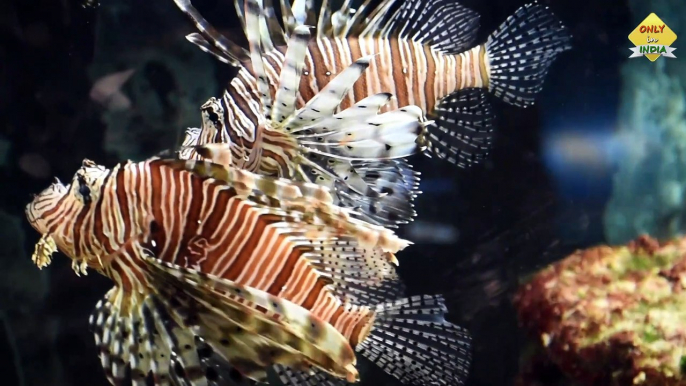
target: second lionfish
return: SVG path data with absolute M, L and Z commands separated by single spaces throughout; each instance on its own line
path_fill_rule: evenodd
M 189 130 L 185 145 L 194 145 L 221 142 L 231 144 L 237 166 L 262 174 L 307 180 L 333 188 L 335 198 L 340 205 L 356 208 L 369 221 L 386 226 L 394 226 L 408 221 L 415 215 L 410 204 L 417 192 L 418 178 L 402 158 L 426 150 L 463 167 L 478 161 L 489 151 L 493 126 L 493 114 L 486 97 L 487 90 L 516 106 L 529 106 L 541 88 L 549 67 L 559 53 L 569 49 L 570 35 L 547 7 L 537 4 L 522 6 L 481 44 L 475 44 L 479 15 L 453 0 L 384 0 L 374 9 L 367 0 L 354 12 L 348 0 L 334 13 L 329 0 L 324 0 L 318 13 L 310 0 L 280 1 L 283 28 L 278 22 L 272 0 L 234 1 L 250 46 L 259 48 L 264 54 L 256 56 L 217 32 L 187 0 L 175 0 L 176 4 L 192 19 L 199 31 L 188 36 L 189 40 L 240 70 L 220 99 L 211 99 L 204 107 L 203 127 Z M 369 55 L 376 55 L 369 63 L 370 70 L 354 83 L 335 85 L 346 94 L 342 102 L 343 109 L 359 102 L 356 112 L 392 109 L 416 104 L 432 121 L 420 132 L 386 133 L 382 136 L 365 126 L 344 127 L 335 124 L 313 131 L 294 130 L 286 124 L 277 129 L 261 121 L 262 117 L 281 123 L 280 106 L 275 106 L 275 116 L 258 109 L 260 99 L 278 94 L 280 80 L 295 73 L 304 74 L 298 86 L 301 95 L 287 102 L 303 107 L 318 92 L 333 87 L 332 82 L 350 64 Z M 303 47 L 304 65 L 293 68 L 284 54 L 287 46 L 305 44 L 296 29 L 303 24 L 316 26 L 316 38 Z M 182 154 L 188 158 L 203 158 L 192 152 Z M 383 91 L 391 91 L 398 98 L 394 100 Z
M 57 249 L 70 257 L 78 274 L 90 267 L 112 280 L 115 285 L 97 305 L 91 321 L 104 370 L 112 384 L 123 385 L 129 372 L 133 385 L 226 385 L 232 376 L 226 369 L 234 369 L 253 380 L 264 380 L 267 369 L 274 367 L 289 385 L 334 384 L 359 381 L 356 351 L 405 383 L 459 385 L 465 380 L 470 358 L 468 333 L 444 319 L 446 309 L 440 296 L 403 297 L 403 289 L 393 267 L 394 254 L 408 244 L 387 229 L 356 219 L 352 211 L 333 205 L 329 189 L 310 183 L 263 176 L 231 166 L 232 151 L 226 144 L 211 144 L 192 148 L 207 159 L 202 161 L 153 158 L 139 163 L 126 162 L 109 169 L 86 160 L 67 186 L 58 181 L 35 197 L 25 210 L 29 221 L 42 235 L 33 258 L 41 268 L 49 263 L 51 254 Z M 341 102 L 336 93 L 319 92 L 303 109 L 280 109 L 294 128 L 315 128 L 334 119 L 344 125 L 360 124 L 360 118 L 347 109 L 337 118 L 330 113 Z M 369 115 L 361 121 L 377 122 L 377 130 L 419 129 L 423 124 L 413 108 Z M 365 69 L 362 59 L 338 76 L 344 79 Z M 286 86 L 290 93 L 278 93 L 275 105 L 291 100 L 298 89 Z M 297 44 L 286 51 L 286 58 L 298 57 Z M 285 78 L 284 87 L 299 79 Z M 305 35 L 308 29 L 301 27 L 295 32 Z

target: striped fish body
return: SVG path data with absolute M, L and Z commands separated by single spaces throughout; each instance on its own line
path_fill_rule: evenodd
M 394 97 L 380 111 L 390 111 L 409 105 L 416 105 L 426 112 L 433 111 L 437 102 L 452 93 L 462 89 L 488 87 L 488 62 L 484 45 L 479 45 L 469 50 L 456 55 L 447 54 L 422 43 L 400 38 L 350 37 L 346 38 L 316 38 L 310 43 L 305 62 L 305 76 L 301 79 L 299 104 L 303 104 L 327 85 L 329 81 L 358 58 L 370 55 L 376 55 L 369 68 L 355 84 L 342 103 L 340 108 L 347 108 L 367 96 L 389 91 Z M 278 71 L 283 61 L 270 54 L 268 63 Z
M 387 92 L 395 95 L 380 111 L 388 111 L 409 105 L 417 105 L 425 111 L 432 111 L 439 100 L 456 91 L 477 87 L 488 87 L 488 62 L 484 45 L 480 45 L 457 55 L 448 55 L 427 45 L 406 39 L 366 38 L 323 38 L 313 39 L 308 46 L 304 69 L 299 88 L 298 107 L 302 107 L 337 75 L 359 58 L 371 55 L 377 55 L 340 104 L 340 108 L 345 109 L 367 96 Z M 231 140 L 238 142 L 243 138 L 254 141 L 260 118 L 260 113 L 250 101 L 256 101 L 259 96 L 254 75 L 249 65 L 241 68 L 237 76 L 230 82 L 224 100 L 225 106 L 231 107 L 227 111 L 227 123 L 234 130 L 227 130 Z M 268 54 L 265 58 L 271 96 L 275 97 L 284 60 L 285 49 L 279 49 Z
M 243 180 L 234 179 L 237 189 L 224 181 L 208 177 L 212 165 L 152 159 L 144 162 L 122 164 L 110 170 L 86 160 L 69 187 L 56 183 L 38 196 L 27 208 L 27 216 L 31 224 L 61 251 L 73 259 L 77 272 L 85 273 L 87 267 L 94 268 L 115 282 L 116 291 L 107 298 L 119 300 L 115 314 L 135 312 L 150 293 L 171 296 L 171 292 L 159 292 L 157 287 L 169 280 L 158 270 L 171 270 L 172 276 L 186 269 L 196 273 L 198 285 L 204 281 L 233 283 L 257 291 L 263 299 L 272 299 L 274 311 L 278 311 L 285 301 L 303 314 L 307 325 L 328 326 L 311 339 L 320 347 L 299 360 L 301 353 L 285 353 L 282 362 L 265 360 L 259 350 L 251 357 L 233 353 L 232 362 L 242 363 L 241 370 L 251 375 L 254 368 L 262 369 L 273 363 L 292 365 L 318 365 L 327 371 L 350 381 L 355 379 L 353 347 L 366 338 L 374 320 L 374 311 L 367 306 L 344 304 L 342 296 L 347 290 L 341 286 L 347 274 L 352 280 L 344 285 L 375 287 L 375 282 L 386 282 L 379 290 L 395 291 L 397 278 L 383 251 L 372 244 L 364 247 L 341 225 L 337 227 L 317 219 L 317 214 L 268 204 L 279 197 L 283 206 L 286 201 L 284 195 L 270 196 L 256 191 L 255 196 L 248 193 L 257 186 L 268 186 L 260 180 L 252 187 L 249 172 L 237 171 Z M 221 292 L 204 291 L 198 299 L 211 305 L 213 300 L 205 297 L 220 297 Z M 141 251 L 156 257 L 155 264 L 164 264 L 154 269 Z M 299 192 L 286 186 L 284 190 L 297 197 Z M 136 240 L 143 234 L 147 235 L 136 249 Z M 215 165 L 217 176 L 228 172 Z M 186 288 L 178 283 L 171 287 L 178 291 Z M 311 203 L 319 198 L 316 194 L 306 199 Z M 187 359 L 188 364 L 197 364 L 198 359 Z M 323 333 L 328 329 L 336 331 L 334 335 Z M 315 193 L 323 189 L 312 184 Z M 276 194 L 279 186 L 268 189 Z M 151 367 L 141 366 L 137 370 L 144 371 Z M 372 266 L 383 267 L 374 273 Z M 38 249 L 44 249 L 43 238 Z M 259 307 L 251 311 L 259 314 Z
M 142 233 L 147 218 L 152 217 L 158 227 L 150 241 L 156 246 L 150 247 L 160 260 L 262 290 L 300 305 L 337 326 L 351 325 L 349 318 L 359 316 L 355 309 L 346 309 L 329 288 L 330 281 L 315 269 L 315 263 L 325 264 L 324 253 L 338 253 L 341 260 L 367 259 L 368 264 L 378 264 L 383 267 L 382 278 L 397 279 L 391 266 L 384 263 L 386 253 L 373 247 L 368 250 L 360 246 L 355 238 L 327 229 L 336 240 L 329 240 L 323 224 L 307 225 L 302 213 L 274 208 L 241 195 L 233 188 L 212 179 L 204 179 L 191 172 L 167 166 L 162 160 L 152 160 L 141 163 L 126 163 L 111 170 L 87 163 L 82 170 L 90 170 L 91 182 L 86 183 L 90 190 L 99 189 L 99 198 L 89 192 L 91 203 L 84 205 L 78 200 L 65 199 L 49 213 L 50 220 L 42 219 L 32 223 L 44 234 L 52 235 L 59 249 L 76 260 L 84 260 L 128 291 L 145 292 L 136 285 L 148 285 L 141 262 L 123 259 L 101 262 L 90 257 L 112 255 L 130 239 Z M 369 309 L 361 308 L 359 314 L 368 320 L 370 316 Z M 359 331 L 364 326 L 349 326 Z M 296 228 L 288 224 L 300 223 Z M 319 247 L 326 252 L 316 252 Z
M 418 176 L 401 158 L 418 148 L 417 140 L 425 125 L 420 106 L 408 106 L 379 113 L 392 97 L 389 93 L 382 92 L 356 99 L 351 87 L 366 71 L 375 58 L 370 56 L 357 57 L 339 67 L 326 85 L 303 98 L 302 85 L 307 84 L 313 75 L 306 67 L 308 52 L 314 46 L 302 38 L 282 50 L 273 50 L 260 56 L 259 66 L 246 65 L 232 81 L 221 99 L 212 98 L 202 106 L 202 127 L 189 129 L 179 152 L 179 158 L 189 160 L 211 160 L 262 175 L 313 182 L 331 189 L 336 204 L 355 209 L 357 215 L 374 224 L 392 226 L 409 221 L 414 214 L 411 202 L 418 193 Z M 227 145 L 231 154 L 223 160 L 199 153 L 200 148 L 208 149 L 208 145 Z M 288 56 L 298 51 L 301 55 L 297 60 Z M 275 67 L 270 66 L 270 59 L 282 63 Z
M 326 190 L 316 185 L 273 179 L 207 162 L 153 159 L 143 162 L 121 164 L 110 170 L 86 160 L 68 187 L 57 182 L 34 198 L 25 211 L 31 225 L 42 234 L 34 259 L 42 268 L 57 248 L 71 258 L 78 274 L 91 267 L 114 281 L 116 286 L 99 302 L 90 321 L 99 348 L 102 364 L 112 385 L 124 382 L 129 365 L 134 386 L 144 386 L 150 372 L 156 385 L 193 385 L 226 384 L 218 378 L 216 368 L 234 368 L 254 380 L 264 380 L 266 367 L 277 366 L 281 378 L 296 386 L 304 379 L 323 379 L 327 382 L 357 381 L 355 349 L 403 381 L 424 384 L 460 384 L 465 380 L 469 359 L 469 334 L 444 320 L 445 308 L 441 296 L 424 296 L 398 300 L 403 290 L 384 252 L 396 250 L 404 246 L 384 229 L 352 219 L 328 203 Z M 432 342 L 422 341 L 428 332 Z
M 438 0 L 427 2 L 423 0 L 384 0 L 377 8 L 370 8 L 368 0 L 355 12 L 351 9 L 352 1 L 346 1 L 339 10 L 331 9 L 331 2 L 324 1 L 321 9 L 315 10 L 312 2 L 297 0 L 291 8 L 290 1 L 281 1 L 281 7 L 284 29 L 275 20 L 275 11 L 270 0 L 258 0 L 265 16 L 259 27 L 260 44 L 265 48 L 260 71 L 268 81 L 271 94 L 275 94 L 284 60 L 280 39 L 290 44 L 291 33 L 297 25 L 316 24 L 317 36 L 309 45 L 299 90 L 298 105 L 302 105 L 356 58 L 376 54 L 368 72 L 354 86 L 340 107 L 348 107 L 362 98 L 382 92 L 390 92 L 397 97 L 381 110 L 386 111 L 409 105 L 418 105 L 427 116 L 435 121 L 420 137 L 418 151 L 425 149 L 460 166 L 468 166 L 482 159 L 490 149 L 494 115 L 485 97 L 489 91 L 509 103 L 524 107 L 533 104 L 536 94 L 541 90 L 545 76 L 557 55 L 571 48 L 569 34 L 548 8 L 536 3 L 521 7 L 481 44 L 475 44 L 479 15 L 453 0 Z M 230 84 L 227 96 L 243 109 L 231 113 L 238 119 L 227 121 L 240 132 L 254 130 L 256 126 L 255 112 L 246 100 L 258 94 L 252 66 L 254 60 L 225 38 L 212 33 L 211 27 L 187 1 L 175 0 L 182 10 L 194 21 L 201 33 L 189 35 L 189 39 L 221 60 L 240 68 L 240 75 Z M 238 13 L 245 23 L 244 0 L 235 0 Z M 253 26 L 243 23 L 246 35 Z
M 343 99 L 337 111 L 348 108 L 368 96 L 389 92 L 396 96 L 380 108 L 380 112 L 395 110 L 408 105 L 415 105 L 426 111 L 433 109 L 437 100 L 461 88 L 482 86 L 488 80 L 484 77 L 486 62 L 482 45 L 457 56 L 446 55 L 428 46 L 406 40 L 370 38 L 366 39 L 351 38 L 337 39 L 315 39 L 309 44 L 297 99 L 297 108 L 301 108 L 316 95 L 334 78 L 360 58 L 370 55 L 378 54 Z M 276 130 L 265 123 L 259 104 L 259 93 L 255 76 L 249 63 L 233 78 L 221 100 L 213 98 L 202 106 L 204 123 L 201 132 L 187 134 L 182 146 L 189 147 L 211 143 L 231 143 L 234 163 L 238 167 L 257 173 L 287 178 L 298 178 L 294 167 L 296 159 L 300 154 L 297 150 L 297 139 L 283 130 Z M 275 98 L 285 58 L 285 48 L 266 54 L 265 59 L 270 95 Z M 202 159 L 194 151 L 181 156 L 186 159 Z M 473 72 L 456 70 L 461 67 L 477 69 Z M 455 74 L 463 74 L 461 78 L 446 75 L 451 72 Z
M 416 105 L 424 111 L 433 111 L 439 100 L 461 89 L 488 87 L 488 62 L 484 45 L 480 45 L 457 55 L 448 55 L 429 46 L 406 39 L 366 38 L 351 37 L 347 38 L 315 38 L 309 43 L 296 106 L 301 108 L 343 70 L 362 57 L 376 55 L 370 63 L 368 71 L 364 72 L 344 98 L 338 110 L 346 109 L 368 96 L 388 92 L 394 95 L 379 112 L 385 112 L 409 105 Z M 286 133 L 271 130 L 262 123 L 262 115 L 258 108 L 259 92 L 250 64 L 241 68 L 237 76 L 230 82 L 219 107 L 213 109 L 224 111 L 223 130 L 205 130 L 202 138 L 186 138 L 183 146 L 192 146 L 197 144 L 230 142 L 234 148 L 235 160 L 247 160 L 238 166 L 254 172 L 294 179 L 293 161 L 297 156 L 297 140 Z M 265 55 L 266 70 L 271 98 L 275 98 L 285 57 L 285 47 Z M 213 98 L 204 108 L 220 102 Z M 278 166 L 274 160 L 284 159 Z

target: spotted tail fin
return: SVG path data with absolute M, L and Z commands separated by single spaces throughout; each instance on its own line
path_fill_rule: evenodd
M 447 311 L 441 296 L 422 295 L 403 299 L 379 305 L 376 309 L 376 318 L 370 334 L 356 349 L 361 354 L 404 383 L 423 385 L 462 385 L 466 380 L 471 359 L 470 346 L 471 338 L 467 331 L 446 321 L 443 317 Z
M 558 54 L 571 49 L 571 35 L 549 8 L 537 3 L 526 5 L 520 8 L 512 15 L 494 32 L 489 37 L 486 45 L 489 74 L 489 90 L 506 102 L 522 108 L 533 104 L 536 95 L 542 88 L 543 83 L 550 66 Z

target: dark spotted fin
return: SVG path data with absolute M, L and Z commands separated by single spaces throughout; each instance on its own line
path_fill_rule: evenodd
M 360 306 L 374 306 L 379 303 L 404 297 L 405 287 L 397 274 L 395 268 L 388 260 L 386 254 L 374 249 L 367 249 L 359 247 L 354 241 L 346 237 L 336 239 L 326 239 L 312 240 L 313 251 L 306 255 L 312 266 L 322 278 L 326 278 L 334 295 L 338 297 L 343 303 L 348 303 Z
M 346 381 L 334 378 L 331 376 L 321 371 L 314 369 L 310 371 L 302 371 L 294 370 L 284 366 L 278 365 L 274 369 L 276 374 L 284 385 L 291 386 L 344 386 L 349 385 Z
M 230 363 L 218 353 L 211 348 L 213 347 L 202 338 L 196 337 L 196 344 L 201 361 L 207 374 L 208 381 L 214 382 L 214 386 L 256 386 L 258 382 L 248 378 L 232 367 Z
M 199 353 L 194 343 L 194 335 L 190 329 L 180 327 L 167 313 L 156 308 L 156 302 L 153 294 L 142 303 L 136 303 L 118 287 L 113 287 L 98 304 L 88 322 L 95 337 L 95 342 L 100 352 L 101 364 L 110 383 L 116 385 L 122 384 L 130 373 L 131 384 L 135 386 L 158 385 L 180 384 L 187 385 L 207 385 L 206 374 L 202 368 Z
M 360 214 L 365 221 L 391 228 L 395 228 L 399 225 L 412 221 L 416 215 L 413 202 L 420 193 L 419 188 L 419 173 L 414 171 L 411 166 L 405 160 L 385 160 L 373 162 L 353 162 L 354 167 L 371 189 L 380 192 L 380 197 L 360 196 L 353 191 L 336 188 L 335 195 L 343 205 L 355 208 L 356 212 Z
M 463 385 L 467 378 L 471 357 L 471 338 L 467 331 L 446 321 L 444 317 L 446 310 L 442 296 L 423 295 L 394 301 L 377 306 L 375 322 L 370 334 L 355 350 L 404 383 L 427 385 Z
M 535 96 L 542 88 L 543 82 L 551 64 L 559 54 L 571 48 L 571 36 L 569 32 L 547 6 L 536 3 L 526 5 L 520 8 L 512 15 L 494 32 L 490 35 L 486 44 L 487 55 L 489 63 L 489 90 L 506 102 L 521 107 L 525 107 L 534 103 Z
M 391 301 L 377 307 L 376 320 L 370 336 L 356 348 L 359 353 L 405 384 L 422 385 L 443 385 L 447 386 L 464 385 L 467 377 L 471 358 L 470 349 L 471 339 L 467 331 L 444 320 L 444 315 L 446 311 L 442 297 L 426 295 Z M 275 370 L 283 384 L 291 386 L 345 386 L 345 382 L 320 371 L 308 371 L 296 370 L 276 365 Z
M 297 368 L 307 368 L 312 365 L 340 378 L 355 381 L 359 378 L 354 365 L 355 358 L 347 340 L 331 325 L 322 321 L 305 309 L 290 302 L 270 295 L 265 292 L 210 275 L 147 257 L 148 262 L 157 268 L 150 271 L 155 283 L 165 290 L 158 298 L 163 301 L 164 309 L 174 313 L 178 319 L 186 323 L 237 370 L 254 380 L 262 381 L 266 379 L 266 370 L 276 364 Z
M 416 214 L 413 203 L 417 195 L 422 193 L 419 190 L 419 173 L 413 171 L 411 167 L 403 160 L 359 161 L 347 162 L 319 154 L 309 153 L 307 157 L 308 164 L 303 163 L 304 176 L 312 182 L 330 189 L 334 198 L 334 204 L 353 209 L 353 215 L 370 223 L 386 227 L 395 228 L 399 225 L 412 221 Z
M 429 2 L 422 0 L 408 0 L 397 3 L 402 4 L 392 13 L 380 13 L 372 19 L 361 34 L 361 37 L 372 36 L 376 37 L 391 38 L 395 37 L 425 44 L 443 52 L 455 54 L 463 51 L 473 46 L 479 27 L 479 15 L 474 11 L 461 5 L 456 0 L 437 0 Z M 392 8 L 391 4 L 386 6 Z
M 106 375 L 111 383 L 116 385 L 124 383 L 129 367 L 131 381 L 134 386 L 145 386 L 149 380 L 156 385 L 169 385 L 174 375 L 192 386 L 202 386 L 208 384 L 196 349 L 194 333 L 179 319 L 170 314 L 167 309 L 161 308 L 157 293 L 148 286 L 148 281 L 144 274 L 132 273 L 132 277 L 126 277 L 126 281 L 132 288 L 125 290 L 119 286 L 111 289 L 97 305 L 89 320 L 100 353 L 101 363 Z M 102 256 L 100 260 L 119 264 L 145 259 L 145 251 L 138 238 L 131 238 L 118 250 L 109 256 Z M 178 374 L 172 374 L 175 370 L 171 365 L 172 357 L 176 357 L 181 370 Z
M 437 156 L 461 167 L 467 167 L 479 162 L 487 156 L 491 148 L 495 116 L 488 100 L 487 92 L 483 89 L 473 88 L 458 91 L 443 98 L 429 115 L 436 123 L 428 126 L 423 139 L 426 143 L 428 150 Z
M 102 367 L 110 384 L 122 384 L 127 378 L 127 371 L 130 366 L 130 378 L 133 386 L 146 386 L 146 379 L 156 379 L 158 384 L 168 384 L 170 375 L 169 359 L 172 353 L 157 335 L 155 324 L 146 324 L 142 308 L 130 309 L 130 301 L 119 287 L 113 287 L 97 304 L 89 320 L 89 328 L 94 335 L 96 348 L 98 349 Z M 129 308 L 128 313 L 122 306 Z

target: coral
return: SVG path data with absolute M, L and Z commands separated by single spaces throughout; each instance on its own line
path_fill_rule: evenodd
M 535 275 L 531 281 L 521 286 L 514 300 L 521 326 L 541 343 L 546 356 L 568 376 L 584 385 L 618 385 L 635 384 L 658 385 L 686 385 L 686 237 L 662 243 L 645 235 L 625 246 L 613 247 L 601 246 L 579 251 Z

